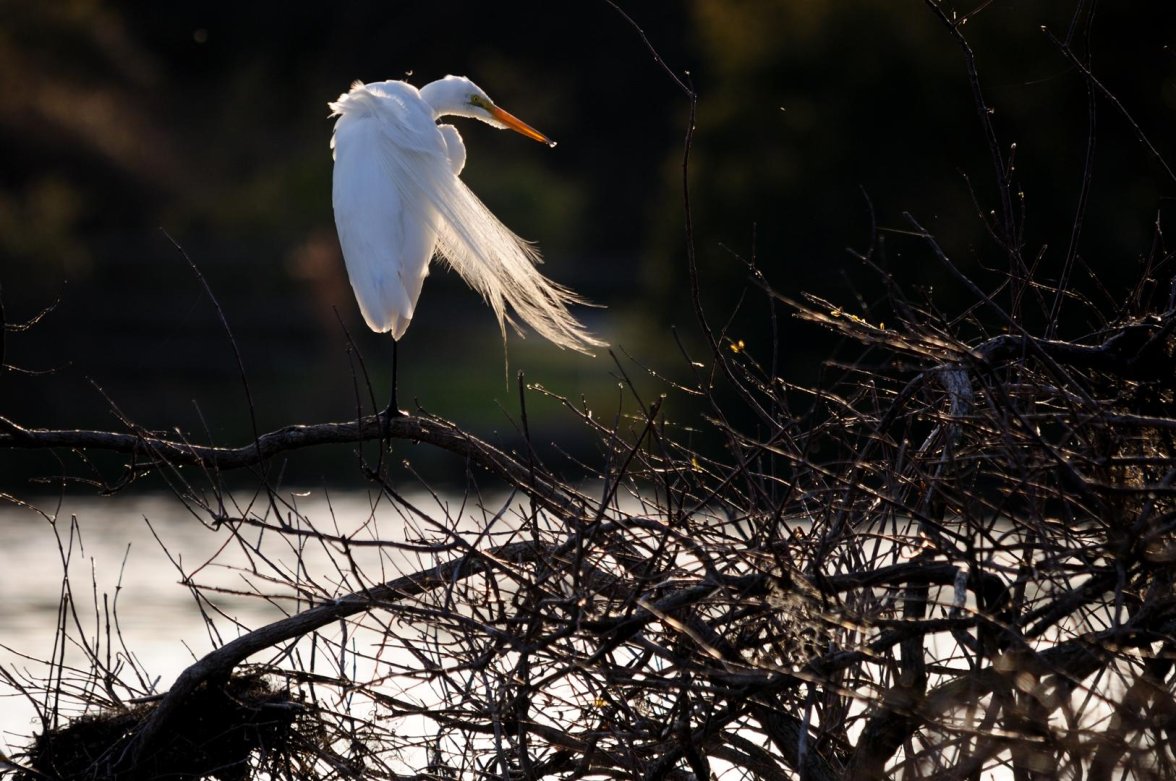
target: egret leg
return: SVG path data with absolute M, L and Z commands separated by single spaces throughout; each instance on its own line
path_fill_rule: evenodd
M 394 417 L 406 416 L 405 413 L 399 409 L 397 397 L 397 379 L 398 357 L 398 341 L 394 339 L 392 343 L 392 367 L 391 392 L 389 404 L 384 413 L 389 421 Z

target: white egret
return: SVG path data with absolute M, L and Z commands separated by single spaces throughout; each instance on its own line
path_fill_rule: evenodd
M 447 76 L 418 89 L 403 81 L 356 83 L 329 106 L 337 119 L 331 143 L 334 158 L 333 202 L 336 225 L 351 284 L 366 323 L 374 331 L 392 333 L 394 358 L 391 414 L 396 414 L 395 347 L 412 320 L 431 257 L 442 258 L 490 304 L 505 339 L 508 322 L 518 332 L 515 316 L 558 346 L 584 352 L 605 344 L 589 334 L 567 309 L 571 303 L 585 303 L 576 293 L 545 278 L 535 268 L 540 253 L 504 226 L 459 178 L 467 154 L 457 128 L 436 121 L 446 115 L 474 118 L 554 146 L 553 141 L 494 104 L 482 89 L 464 77 Z

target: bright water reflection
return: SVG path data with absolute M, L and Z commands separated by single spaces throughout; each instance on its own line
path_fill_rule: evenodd
M 177 563 L 188 573 L 215 557 L 215 565 L 199 569 L 194 581 L 246 593 L 259 586 L 269 593 L 286 593 L 279 583 L 270 584 L 248 575 L 247 558 L 235 545 L 225 546 L 229 532 L 207 528 L 173 496 L 128 497 L 43 499 L 30 508 L 0 503 L 0 653 L 0 665 L 41 680 L 46 671 L 42 662 L 53 654 L 66 558 L 71 586 L 85 635 L 96 639 L 106 654 L 106 627 L 95 617 L 109 607 L 116 610 L 122 641 L 152 679 L 158 678 L 155 690 L 164 692 L 178 673 L 194 659 L 217 647 L 192 592 L 182 582 Z M 399 516 L 387 507 L 373 508 L 367 494 L 330 495 L 315 491 L 297 496 L 298 512 L 322 528 L 349 533 L 366 524 L 366 535 L 405 540 L 406 532 Z M 212 593 L 214 607 L 225 614 L 214 622 L 223 642 L 299 608 L 292 599 L 274 603 L 246 594 Z M 39 729 L 34 705 L 7 683 L 0 680 L 0 746 L 7 751 L 23 747 L 30 733 Z M 361 570 L 374 580 L 390 579 L 423 563 L 398 551 L 369 548 L 354 551 Z M 348 573 L 338 574 L 325 551 L 310 545 L 300 552 L 309 572 L 352 591 Z M 292 571 L 299 554 L 282 536 L 268 532 L 261 545 L 275 566 Z M 417 506 L 445 512 L 432 497 L 411 497 Z M 70 647 L 66 659 L 85 669 L 83 653 Z M 116 635 L 110 642 L 117 654 L 120 641 Z

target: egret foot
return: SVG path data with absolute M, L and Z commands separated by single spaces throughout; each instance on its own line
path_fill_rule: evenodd
M 392 421 L 401 417 L 408 417 L 409 413 L 398 408 L 395 392 L 392 397 L 388 405 L 379 415 L 385 435 L 389 435 L 391 432 Z

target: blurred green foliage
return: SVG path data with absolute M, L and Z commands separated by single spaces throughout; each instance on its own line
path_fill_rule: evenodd
M 174 426 L 227 444 L 248 438 L 251 424 L 236 363 L 214 304 L 167 236 L 175 237 L 206 277 L 238 342 L 263 429 L 301 421 L 346 418 L 370 397 L 347 338 L 362 352 L 377 404 L 386 396 L 389 344 L 365 330 L 350 295 L 330 216 L 329 101 L 355 81 L 407 77 L 419 85 L 450 72 L 470 75 L 500 103 L 560 142 L 555 151 L 471 122 L 459 123 L 470 153 L 464 178 L 506 224 L 543 247 L 546 273 L 607 307 L 583 315 L 614 346 L 644 393 L 661 389 L 627 358 L 672 378 L 688 371 L 671 328 L 692 353 L 701 349 L 688 296 L 680 181 L 688 104 L 623 18 L 607 2 L 280 3 L 0 0 L 0 289 L 11 323 L 58 303 L 36 327 L 7 337 L 7 363 L 32 373 L 6 372 L 0 380 L 0 413 L 34 426 L 116 425 L 112 403 L 142 426 Z M 937 234 L 961 266 L 982 270 L 989 252 L 982 213 L 994 203 L 992 168 L 958 45 L 924 3 L 885 0 L 654 0 L 622 3 L 676 73 L 686 72 L 700 99 L 690 169 L 695 238 L 709 315 L 754 352 L 770 352 L 762 295 L 748 294 L 746 262 L 754 261 L 773 284 L 793 295 L 805 290 L 863 306 L 878 296 L 877 280 L 847 252 L 882 240 L 888 270 L 950 309 L 961 293 L 901 235 L 907 210 Z M 1095 7 L 1075 1 L 943 3 L 971 42 L 1002 143 L 1017 142 L 1015 181 L 1024 193 L 1025 245 L 1049 278 L 1064 257 L 1084 176 L 1089 122 L 1088 86 L 1042 29 L 1071 42 L 1169 161 L 1176 141 L 1176 6 L 1169 3 L 1104 3 Z M 402 344 L 401 395 L 473 429 L 512 438 L 518 398 L 489 311 L 450 274 L 438 268 L 425 287 L 420 313 Z M 1121 114 L 1100 96 L 1090 201 L 1078 254 L 1113 294 L 1147 250 L 1174 185 Z M 592 360 L 511 336 L 510 370 L 611 415 L 618 409 L 617 375 L 607 354 Z M 778 372 L 796 381 L 812 381 L 832 346 L 818 333 L 782 318 Z M 565 438 L 571 419 L 552 401 L 529 411 L 538 439 Z M 318 463 L 300 480 L 334 472 Z

